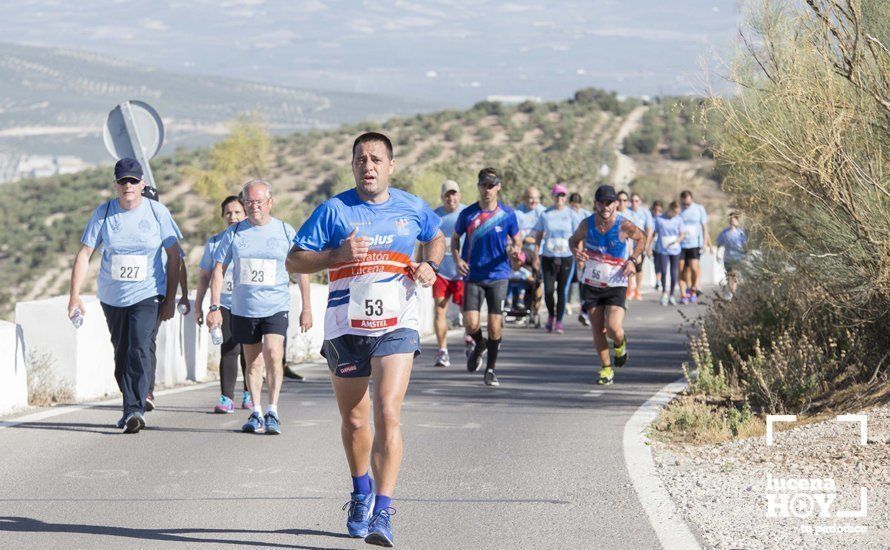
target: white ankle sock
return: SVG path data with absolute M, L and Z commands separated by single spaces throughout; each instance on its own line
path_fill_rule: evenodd
M 261 417 L 263 414 L 262 409 L 260 404 L 259 403 L 255 403 L 253 410 L 253 412 L 259 414 Z
M 277 416 L 278 412 L 277 408 L 277 404 L 271 404 L 267 406 L 266 411 L 267 414 L 271 412 Z

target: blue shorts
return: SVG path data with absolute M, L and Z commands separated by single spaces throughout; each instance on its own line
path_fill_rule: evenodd
M 406 353 L 413 353 L 415 357 L 420 354 L 420 339 L 417 330 L 401 328 L 381 336 L 375 337 L 355 335 L 345 335 L 329 340 L 325 340 L 320 353 L 326 358 L 330 370 L 335 376 L 344 378 L 367 377 L 371 376 L 371 358 Z

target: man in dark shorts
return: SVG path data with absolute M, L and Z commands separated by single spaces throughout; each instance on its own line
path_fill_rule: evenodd
M 711 249 L 711 242 L 707 226 L 708 218 L 707 212 L 703 206 L 694 202 L 692 192 L 688 190 L 683 190 L 680 195 L 680 201 L 682 208 L 680 215 L 683 220 L 685 237 L 681 244 L 682 251 L 679 260 L 681 304 L 695 303 L 701 292 L 699 286 L 700 270 L 700 258 L 703 250 L 710 253 Z
M 271 184 L 261 180 L 253 180 L 244 185 L 241 196 L 247 218 L 227 228 L 214 255 L 214 265 L 211 277 L 211 305 L 206 319 L 209 327 L 222 325 L 221 296 L 226 269 L 232 269 L 233 281 L 231 318 L 233 343 L 241 344 L 247 364 L 247 383 L 254 405 L 248 420 L 242 427 L 242 432 L 277 435 L 282 431 L 278 407 L 278 401 L 283 380 L 284 343 L 289 325 L 290 293 L 288 288 L 289 280 L 285 265 L 291 242 L 297 233 L 293 227 L 270 214 L 274 203 Z M 303 304 L 311 304 L 308 275 L 303 275 L 298 279 Z M 304 308 L 299 319 L 303 330 L 308 330 L 311 325 L 311 308 Z M 264 414 L 261 406 L 264 371 L 268 390 L 269 403 Z
M 296 236 L 287 264 L 290 272 L 311 273 L 327 268 L 330 282 L 328 303 L 325 315 L 325 339 L 322 350 L 331 372 L 331 380 L 341 417 L 340 432 L 354 488 L 347 506 L 347 529 L 350 537 L 363 537 L 368 544 L 393 547 L 392 516 L 396 513 L 391 503 L 402 460 L 401 411 L 415 357 L 420 351 L 417 285 L 431 287 L 444 256 L 446 241 L 439 228 L 442 221 L 421 198 L 389 186 L 389 179 L 395 168 L 391 141 L 383 134 L 370 132 L 357 137 L 352 148 L 352 167 L 356 186 L 323 202 L 303 225 Z M 417 241 L 423 243 L 422 261 L 412 261 Z M 374 392 L 370 393 L 369 380 L 373 379 Z M 374 429 L 370 426 L 373 402 Z
M 501 338 L 501 321 L 511 269 L 509 257 L 519 258 L 521 249 L 520 230 L 515 212 L 508 206 L 498 201 L 498 193 L 501 188 L 501 178 L 494 168 L 483 168 L 478 175 L 479 201 L 463 210 L 458 218 L 451 241 L 451 251 L 460 275 L 466 277 L 464 296 L 464 317 L 466 332 L 473 340 L 475 345 L 468 357 L 467 368 L 471 373 L 478 370 L 483 352 L 488 352 L 484 381 L 487 386 L 499 386 L 495 368 Z M 480 311 L 483 300 L 486 304 L 488 312 L 488 341 L 483 338 L 480 322 Z M 466 234 L 462 250 L 460 240 Z
M 604 184 L 596 190 L 594 215 L 582 221 L 569 243 L 578 261 L 585 263 L 581 278 L 581 298 L 587 308 L 592 326 L 593 338 L 602 365 L 597 382 L 602 385 L 611 384 L 614 377 L 610 357 L 608 339 L 612 340 L 614 348 L 615 366 L 620 367 L 626 364 L 628 357 L 626 336 L 623 327 L 625 313 L 628 278 L 635 276 L 635 266 L 640 262 L 645 246 L 646 237 L 634 223 L 617 212 L 618 198 L 613 187 Z M 632 242 L 632 251 L 628 254 L 628 241 Z

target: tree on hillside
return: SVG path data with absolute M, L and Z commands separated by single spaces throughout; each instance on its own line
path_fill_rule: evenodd
M 242 184 L 253 178 L 263 178 L 266 172 L 266 163 L 269 153 L 271 140 L 265 127 L 256 115 L 240 115 L 229 124 L 230 133 L 227 137 L 213 146 L 208 153 L 205 166 L 189 169 L 186 173 L 188 178 L 194 181 L 194 189 L 203 197 L 214 203 L 220 202 L 229 194 L 239 191 Z

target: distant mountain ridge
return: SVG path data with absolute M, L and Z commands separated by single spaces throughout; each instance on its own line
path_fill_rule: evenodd
M 98 137 L 108 111 L 123 100 L 140 99 L 151 104 L 158 110 L 168 127 L 169 145 L 205 145 L 226 132 L 224 123 L 240 113 L 251 111 L 261 114 L 273 133 L 286 133 L 313 128 L 331 128 L 343 123 L 371 119 L 381 120 L 398 115 L 412 114 L 433 109 L 438 105 L 409 99 L 295 88 L 227 78 L 176 73 L 82 50 L 36 47 L 0 42 L 0 150 L 33 154 L 72 154 L 94 162 L 106 158 Z

